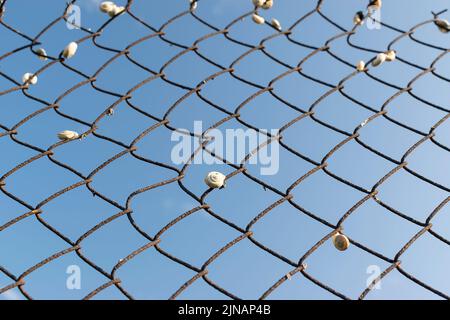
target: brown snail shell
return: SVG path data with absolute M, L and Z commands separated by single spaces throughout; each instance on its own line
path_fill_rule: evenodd
M 396 58 L 396 51 L 394 50 L 387 50 L 389 51 L 385 52 L 386 56 L 386 61 L 390 62 L 395 60 Z
M 332 237 L 333 243 L 336 249 L 340 250 L 338 251 L 343 251 L 347 250 L 350 244 L 350 242 L 348 238 L 344 235 L 340 233 L 337 233 Z
M 100 4 L 99 8 L 102 12 L 107 13 L 112 12 L 110 11 L 114 10 L 115 5 L 114 2 L 110 1 L 104 1 Z
M 443 19 L 438 19 L 434 21 L 434 23 L 438 28 L 441 32 L 446 33 L 450 32 L 450 24 L 447 20 Z

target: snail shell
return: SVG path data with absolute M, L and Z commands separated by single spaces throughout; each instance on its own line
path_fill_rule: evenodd
M 66 130 L 65 131 L 59 132 L 57 135 L 59 139 L 63 141 L 70 140 L 74 140 L 79 138 L 80 137 L 78 133 L 74 131 Z
M 372 66 L 376 67 L 380 65 L 386 61 L 387 57 L 388 56 L 384 53 L 380 53 L 380 55 L 379 53 L 374 61 L 373 59 Z
M 340 233 L 337 233 L 332 237 L 333 243 L 336 249 L 340 250 L 338 251 L 343 251 L 347 250 L 350 244 L 350 242 L 348 238 L 344 235 Z
M 253 14 L 252 17 L 253 21 L 257 24 L 263 24 L 265 23 L 265 19 L 262 17 L 256 14 Z
M 266 0 L 262 6 L 262 8 L 267 10 L 271 8 L 272 8 L 273 4 L 273 0 Z
M 37 55 L 40 60 L 45 61 L 47 60 L 47 54 L 45 50 L 46 49 L 40 48 L 36 50 Z
M 390 50 L 385 53 L 386 55 L 386 61 L 389 61 L 390 62 L 395 60 L 396 58 L 396 51 L 394 50 Z
M 107 13 L 111 12 L 113 10 L 116 5 L 111 1 L 105 1 L 101 3 L 99 7 L 102 12 Z
M 434 21 L 435 24 L 441 32 L 446 33 L 448 33 L 450 30 L 450 24 L 447 20 L 443 19 L 436 19 L 438 20 Z
M 362 25 L 364 22 L 364 13 L 362 11 L 358 11 L 355 15 L 353 19 L 353 21 L 355 25 Z
M 36 76 L 31 73 L 25 73 L 22 78 L 22 81 L 23 83 L 35 85 L 38 81 L 38 80 L 37 76 Z
M 361 60 L 362 61 L 359 61 L 356 68 L 357 68 L 357 70 L 361 72 L 364 71 L 365 67 L 365 62 Z
M 262 7 L 265 1 L 266 0 L 252 0 L 252 1 L 254 5 L 254 6 L 258 7 Z
M 78 48 L 78 44 L 76 42 L 72 42 L 68 44 L 65 49 L 64 49 L 62 54 L 64 58 L 69 59 L 74 56 Z
M 219 172 L 216 172 L 212 171 L 214 172 L 209 172 L 205 178 L 205 183 L 211 188 L 221 188 L 225 187 L 225 182 L 226 176 L 223 174 Z
M 279 31 L 283 30 L 282 29 L 281 25 L 279 21 L 276 19 L 274 17 L 271 21 L 271 25 Z

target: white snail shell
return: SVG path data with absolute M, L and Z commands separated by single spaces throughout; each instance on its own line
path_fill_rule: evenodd
M 46 49 L 40 48 L 36 50 L 37 55 L 40 60 L 45 61 L 47 60 L 47 54 L 45 50 Z
M 380 55 L 379 53 L 374 61 L 373 59 L 372 66 L 376 67 L 380 65 L 386 61 L 387 55 L 384 53 L 380 53 Z
M 69 59 L 74 56 L 78 48 L 78 44 L 76 42 L 72 42 L 68 44 L 65 49 L 64 49 L 62 54 L 64 58 Z
M 390 62 L 395 60 L 396 58 L 396 51 L 394 50 L 390 50 L 385 53 L 386 55 L 386 61 L 389 61 Z
M 262 6 L 262 8 L 267 10 L 268 9 L 272 8 L 273 4 L 273 0 L 266 0 Z
M 434 22 L 435 24 L 441 32 L 446 33 L 450 32 L 450 24 L 447 20 L 443 19 L 438 19 Z
M 350 244 L 350 242 L 348 238 L 344 235 L 340 233 L 337 233 L 332 237 L 333 243 L 336 249 L 340 250 L 338 251 L 343 251 L 347 250 Z
M 361 60 L 362 61 L 359 61 L 356 68 L 357 68 L 357 70 L 361 72 L 364 71 L 365 67 L 365 62 Z
M 216 172 L 212 171 L 214 172 L 209 172 L 205 178 L 205 183 L 211 188 L 220 188 L 225 187 L 225 182 L 226 176 L 223 174 L 219 172 Z
M 121 6 L 114 5 L 113 9 L 107 13 L 110 15 L 108 16 L 112 17 L 122 14 L 125 12 L 125 7 Z
M 262 7 L 265 1 L 266 0 L 252 0 L 252 1 L 254 5 L 254 6 L 258 7 Z
M 32 74 L 33 73 L 25 73 L 22 78 L 22 82 L 25 83 L 35 85 L 38 81 L 38 80 L 37 76 Z
M 79 138 L 80 136 L 77 132 L 68 130 L 64 130 L 64 131 L 58 133 L 57 135 L 59 139 L 63 141 L 70 140 L 74 140 Z
M 279 21 L 276 19 L 274 17 L 271 21 L 271 25 L 279 31 L 283 30 L 282 29 L 281 25 Z
M 256 14 L 253 14 L 252 17 L 253 21 L 257 24 L 263 24 L 265 23 L 265 19 L 262 17 Z
M 101 3 L 99 7 L 102 12 L 107 13 L 111 12 L 114 8 L 115 6 L 114 2 L 110 1 L 105 1 Z

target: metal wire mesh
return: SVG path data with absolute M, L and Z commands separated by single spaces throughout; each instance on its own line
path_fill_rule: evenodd
M 340 230 L 345 221 L 361 206 L 371 199 L 395 215 L 422 229 L 406 243 L 394 257 L 388 257 L 351 239 L 351 244 L 391 265 L 361 293 L 359 298 L 363 299 L 383 277 L 396 270 L 409 280 L 443 298 L 449 299 L 447 294 L 418 279 L 402 268 L 400 259 L 416 240 L 425 234 L 429 234 L 448 246 L 450 241 L 432 229 L 432 220 L 449 201 L 449 196 L 431 212 L 425 221 L 419 221 L 391 207 L 377 197 L 379 187 L 398 172 L 405 171 L 424 182 L 448 193 L 449 188 L 411 169 L 407 162 L 408 157 L 428 140 L 445 152 L 450 152 L 450 148 L 435 139 L 435 130 L 450 118 L 449 109 L 426 100 L 411 91 L 415 82 L 425 75 L 431 75 L 448 82 L 448 78 L 436 72 L 435 64 L 447 55 L 448 49 L 427 43 L 414 37 L 415 30 L 432 23 L 440 14 L 407 30 L 403 30 L 380 21 L 381 25 L 399 35 L 389 43 L 389 50 L 405 36 L 419 45 L 436 49 L 442 52 L 426 69 L 401 57 L 396 58 L 418 72 L 405 88 L 390 83 L 371 74 L 369 69 L 363 71 L 367 76 L 381 84 L 397 91 L 378 110 L 362 102 L 343 91 L 344 84 L 359 73 L 356 69 L 334 86 L 306 74 L 303 70 L 303 64 L 317 54 L 325 52 L 337 62 L 355 69 L 353 64 L 332 52 L 330 44 L 337 39 L 345 38 L 348 45 L 356 49 L 377 54 L 375 50 L 358 46 L 352 43 L 352 36 L 358 31 L 359 25 L 350 30 L 345 29 L 321 11 L 321 7 L 325 0 L 319 0 L 315 8 L 300 18 L 290 27 L 265 38 L 256 46 L 235 39 L 229 33 L 230 29 L 252 15 L 255 11 L 246 12 L 232 21 L 223 29 L 217 27 L 211 22 L 205 20 L 186 4 L 187 10 L 176 15 L 158 28 L 153 27 L 151 21 L 143 21 L 133 9 L 134 0 L 128 0 L 125 14 L 148 30 L 148 35 L 133 42 L 122 50 L 103 46 L 96 41 L 117 17 L 111 18 L 95 32 L 81 27 L 86 36 L 76 42 L 80 44 L 89 40 L 99 49 L 115 54 L 101 66 L 90 76 L 68 64 L 62 56 L 50 58 L 48 63 L 35 74 L 40 75 L 57 63 L 85 79 L 50 103 L 29 93 L 27 86 L 15 80 L 13 76 L 0 71 L 0 75 L 14 86 L 1 92 L 1 96 L 19 91 L 27 98 L 41 104 L 42 108 L 32 113 L 12 127 L 1 124 L 0 139 L 10 139 L 19 146 L 32 150 L 37 154 L 0 176 L 0 189 L 2 193 L 25 208 L 26 212 L 1 226 L 0 232 L 28 219 L 37 219 L 46 229 L 67 243 L 67 249 L 57 252 L 19 274 L 14 274 L 0 265 L 0 271 L 11 280 L 10 284 L 0 289 L 0 294 L 17 287 L 26 298 L 33 299 L 26 289 L 28 276 L 36 270 L 68 253 L 75 252 L 85 263 L 110 280 L 84 297 L 89 299 L 110 286 L 115 286 L 126 298 L 134 299 L 116 275 L 118 269 L 149 248 L 153 248 L 166 257 L 197 274 L 179 288 L 169 299 L 175 299 L 195 282 L 204 280 L 208 285 L 233 299 L 239 299 L 239 293 L 229 292 L 208 277 L 208 268 L 218 257 L 244 239 L 248 239 L 258 248 L 292 267 L 291 271 L 260 295 L 261 300 L 267 298 L 285 282 L 297 273 L 321 288 L 342 299 L 351 299 L 308 273 L 307 260 L 314 252 Z M 159 127 L 163 127 L 171 131 L 177 130 L 169 124 L 171 114 L 181 102 L 193 94 L 223 114 L 223 118 L 205 131 L 215 128 L 233 119 L 246 126 L 268 136 L 268 141 L 249 154 L 240 166 L 220 159 L 235 170 L 226 179 L 242 175 L 280 197 L 278 200 L 261 212 L 243 229 L 215 212 L 207 201 L 212 188 L 198 197 L 182 183 L 190 162 L 180 170 L 167 163 L 160 163 L 136 154 L 136 144 Z M 58 116 L 91 127 L 83 136 L 91 135 L 124 149 L 99 166 L 88 175 L 81 174 L 77 169 L 55 159 L 54 155 L 67 141 L 57 143 L 45 150 L 18 139 L 17 134 L 22 126 L 44 112 L 55 112 Z M 218 251 L 200 266 L 194 266 L 160 248 L 161 235 L 185 218 L 203 209 L 225 226 L 238 231 L 240 235 Z M 296 261 L 290 259 L 262 244 L 255 238 L 252 229 L 263 217 L 270 214 L 272 210 L 286 202 L 299 212 L 329 228 L 329 232 Z M 45 220 L 45 205 L 64 194 L 68 193 L 77 188 L 87 188 L 92 194 L 117 208 L 120 212 L 108 218 L 86 232 L 74 242 Z M 320 171 L 337 181 L 366 195 L 343 215 L 336 225 L 303 208 L 293 200 L 292 191 L 306 179 Z M 129 194 L 125 206 L 99 192 L 92 185 L 96 175 L 110 164 L 126 154 L 148 165 L 157 166 L 177 173 L 176 177 L 147 186 Z M 181 190 L 198 202 L 198 206 L 180 215 L 153 236 L 146 233 L 133 218 L 132 199 L 140 194 L 170 184 L 177 184 Z M 126 216 L 133 229 L 149 242 L 117 263 L 111 271 L 106 271 L 83 254 L 83 242 L 103 227 L 122 216 Z M 34 206 L 8 191 L 8 181 L 17 171 L 46 156 L 52 163 L 78 177 L 80 182 L 68 186 Z M 253 155 L 273 141 L 278 141 L 282 148 L 313 165 L 313 169 L 297 179 L 285 192 L 263 181 L 246 171 L 246 164 Z M 365 188 L 330 171 L 327 162 L 338 150 L 351 141 L 355 142 L 372 153 L 394 164 L 394 168 L 369 189 Z M 307 118 L 334 132 L 342 134 L 347 137 L 329 151 L 321 161 L 315 161 L 297 151 L 282 140 L 283 132 L 291 126 Z M 360 137 L 360 131 L 379 117 L 421 136 L 420 140 L 409 148 L 399 160 L 369 146 Z M 275 99 L 298 112 L 298 116 L 282 126 L 278 135 L 273 136 L 257 128 L 252 127 L 240 118 L 240 111 L 253 100 L 267 92 Z M 128 145 L 109 137 L 97 133 L 98 123 L 122 102 L 157 123 L 141 133 Z M 347 132 L 316 117 L 315 107 L 333 93 L 337 93 L 373 114 L 351 132 Z M 442 111 L 447 114 L 426 132 L 416 129 L 390 117 L 387 106 L 404 93 L 430 107 Z M 108 105 L 92 124 L 64 113 L 58 108 L 65 98 L 83 86 L 90 86 L 100 94 L 115 97 L 117 102 Z M 239 105 L 234 112 L 230 112 L 204 97 L 201 90 L 208 82 L 225 74 L 259 90 Z M 135 91 L 158 79 L 187 92 L 175 103 L 167 107 L 164 117 L 160 118 L 141 109 L 130 101 Z M 148 78 L 130 89 L 124 95 L 96 86 L 96 79 L 111 63 L 122 56 L 132 64 L 149 74 Z M 315 83 L 326 85 L 329 89 L 325 94 L 316 98 L 314 103 L 306 110 L 291 104 L 273 91 L 273 84 L 294 73 Z M 164 74 L 167 67 L 191 51 L 205 62 L 219 69 L 193 88 L 171 80 Z M 259 50 L 275 63 L 288 69 L 264 86 L 234 74 L 234 69 L 247 55 Z M 152 70 L 134 59 L 131 54 L 133 47 L 153 38 L 183 50 L 163 64 L 159 70 Z M 312 15 L 319 15 L 327 23 L 342 31 L 324 42 L 323 46 L 315 47 L 299 42 L 291 37 L 292 31 Z M 170 39 L 164 34 L 169 25 L 188 15 L 212 31 L 188 47 Z M 213 37 L 223 37 L 230 42 L 248 50 L 228 66 L 223 66 L 201 52 L 202 41 Z M 313 50 L 297 64 L 293 66 L 272 56 L 265 48 L 267 42 L 282 36 L 293 45 Z M 2 55 L 0 61 L 25 50 L 31 50 L 37 55 L 35 47 L 40 44 L 40 39 L 57 23 L 67 19 L 67 8 L 61 8 L 62 14 L 44 28 L 34 37 L 22 33 L 19 26 L 12 26 L 7 23 L 7 15 L 2 15 L 0 21 L 2 27 L 26 40 L 30 43 Z M 208 141 L 204 141 L 191 157 L 203 150 L 208 152 Z M 9 0 L 5 0 L 0 6 L 7 9 Z M 199 0 L 199 5 L 207 5 L 207 1 Z M 72 0 L 68 6 L 78 1 Z

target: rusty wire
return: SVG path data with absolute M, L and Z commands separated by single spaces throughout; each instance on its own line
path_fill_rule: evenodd
M 397 270 L 407 279 L 445 299 L 449 296 L 415 277 L 402 268 L 400 258 L 418 238 L 427 233 L 450 246 L 450 241 L 433 230 L 431 221 L 449 201 L 449 196 L 433 210 L 425 221 L 419 221 L 389 206 L 377 197 L 378 187 L 398 172 L 402 170 L 427 183 L 448 193 L 449 188 L 408 168 L 407 157 L 428 140 L 443 150 L 450 153 L 450 147 L 444 145 L 435 139 L 434 131 L 450 117 L 449 109 L 427 101 L 412 92 L 412 85 L 422 76 L 430 74 L 450 83 L 448 78 L 436 72 L 435 64 L 447 54 L 449 49 L 436 46 L 415 38 L 413 33 L 420 27 L 432 23 L 442 12 L 435 14 L 434 18 L 418 24 L 406 31 L 382 22 L 382 26 L 399 34 L 385 49 L 391 49 L 397 41 L 406 37 L 421 45 L 442 51 L 426 69 L 399 56 L 398 60 L 419 71 L 404 89 L 371 74 L 367 68 L 363 72 L 372 79 L 397 91 L 378 110 L 350 96 L 343 90 L 345 82 L 358 74 L 356 69 L 335 86 L 314 78 L 303 72 L 302 65 L 316 54 L 326 52 L 338 62 L 355 69 L 354 65 L 331 51 L 330 43 L 337 39 L 345 37 L 348 45 L 357 49 L 377 54 L 377 51 L 352 44 L 352 38 L 359 26 L 346 30 L 320 11 L 324 0 L 318 0 L 315 8 L 300 18 L 288 28 L 265 38 L 256 46 L 235 39 L 229 35 L 229 30 L 243 19 L 252 15 L 255 11 L 246 12 L 221 29 L 197 15 L 192 8 L 176 15 L 158 28 L 143 20 L 133 10 L 133 0 L 128 0 L 125 13 L 148 30 L 148 35 L 133 42 L 124 49 L 111 48 L 100 45 L 97 40 L 116 17 L 111 18 L 95 32 L 81 27 L 86 36 L 76 42 L 91 41 L 96 47 L 116 54 L 89 76 L 67 64 L 62 56 L 49 58 L 49 62 L 35 74 L 40 75 L 53 65 L 58 64 L 85 78 L 51 103 L 32 95 L 27 90 L 27 85 L 18 82 L 12 77 L 0 71 L 1 76 L 11 82 L 15 86 L 0 93 L 4 95 L 20 90 L 24 96 L 43 105 L 41 109 L 31 114 L 12 127 L 0 124 L 0 138 L 9 138 L 17 144 L 34 151 L 37 154 L 0 176 L 0 191 L 27 209 L 24 214 L 0 226 L 0 232 L 33 216 L 48 230 L 67 243 L 67 248 L 54 254 L 17 275 L 12 273 L 0 265 L 0 271 L 13 281 L 8 285 L 0 289 L 0 294 L 17 287 L 26 299 L 33 299 L 26 290 L 26 277 L 37 269 L 70 252 L 75 252 L 82 260 L 109 280 L 84 298 L 89 299 L 110 286 L 115 286 L 127 299 L 134 299 L 116 276 L 117 270 L 139 254 L 152 247 L 171 260 L 195 272 L 195 276 L 180 287 L 169 299 L 175 299 L 193 283 L 202 279 L 209 285 L 232 299 L 240 299 L 237 295 L 224 289 L 208 277 L 208 266 L 223 253 L 242 240 L 247 238 L 259 248 L 292 267 L 291 271 L 260 295 L 263 300 L 292 276 L 299 273 L 314 284 L 343 299 L 351 299 L 342 293 L 315 278 L 308 273 L 306 262 L 309 256 L 341 229 L 344 222 L 359 207 L 371 199 L 392 213 L 421 228 L 419 232 L 405 244 L 394 257 L 388 257 L 351 239 L 351 243 L 360 249 L 387 262 L 390 266 L 361 293 L 359 298 L 363 300 L 374 286 L 393 270 Z M 240 165 L 230 163 L 209 151 L 207 147 L 208 141 L 203 142 L 191 157 L 202 151 L 208 152 L 234 169 L 227 179 L 242 174 L 281 198 L 260 213 L 243 229 L 216 213 L 206 200 L 212 189 L 198 197 L 183 184 L 183 178 L 191 163 L 188 163 L 180 170 L 168 164 L 154 161 L 137 154 L 136 143 L 161 125 L 172 131 L 178 130 L 171 126 L 169 116 L 181 102 L 192 95 L 196 96 L 224 114 L 224 118 L 206 130 L 204 134 L 226 122 L 233 119 L 244 125 L 268 136 L 268 140 L 250 153 Z M 16 136 L 21 126 L 43 112 L 54 112 L 62 117 L 90 127 L 83 135 L 92 135 L 124 149 L 85 176 L 72 167 L 53 158 L 58 148 L 68 142 L 59 142 L 45 150 L 20 140 Z M 329 228 L 329 232 L 297 261 L 293 261 L 260 243 L 254 236 L 252 228 L 261 219 L 282 203 L 288 203 L 299 212 L 319 222 Z M 194 266 L 174 256 L 160 248 L 161 235 L 180 221 L 203 209 L 223 224 L 239 232 L 240 236 L 228 243 L 200 266 Z M 54 199 L 76 188 L 85 187 L 94 195 L 117 208 L 119 212 L 87 231 L 75 242 L 45 221 L 45 205 Z M 128 154 L 140 161 L 176 172 L 177 176 L 145 187 L 135 191 L 128 196 L 126 203 L 122 205 L 100 193 L 91 186 L 96 174 L 114 161 Z M 366 195 L 343 215 L 336 225 L 301 207 L 293 198 L 292 191 L 307 178 L 319 171 Z M 143 231 L 133 218 L 132 199 L 142 193 L 174 182 L 187 194 L 198 202 L 198 206 L 180 215 L 153 236 Z M 109 273 L 82 254 L 83 241 L 101 228 L 122 216 L 126 216 L 131 226 L 149 242 L 118 262 Z M 8 191 L 7 179 L 26 166 L 45 156 L 53 163 L 79 177 L 80 181 L 63 189 L 33 206 Z M 246 162 L 262 148 L 276 140 L 285 150 L 315 166 L 312 170 L 300 177 L 284 192 L 250 174 L 246 169 Z M 328 170 L 327 160 L 338 150 L 351 141 L 355 141 L 362 147 L 396 165 L 393 169 L 368 190 Z M 283 142 L 282 135 L 287 128 L 307 117 L 332 131 L 342 134 L 347 137 L 329 151 L 319 163 L 295 150 Z M 378 117 L 382 117 L 396 125 L 423 137 L 404 153 L 399 161 L 367 145 L 360 138 L 359 130 Z M 267 92 L 275 99 L 298 112 L 299 116 L 283 125 L 276 137 L 247 123 L 240 118 L 240 110 L 258 96 Z M 139 135 L 129 145 L 97 133 L 99 121 L 124 100 L 129 107 L 158 122 Z M 315 107 L 333 93 L 338 93 L 373 114 L 351 132 L 344 131 L 315 117 Z M 426 132 L 413 128 L 390 117 L 386 107 L 402 94 L 406 94 L 432 108 L 443 111 L 447 114 Z M 85 85 L 89 85 L 101 94 L 109 95 L 117 98 L 116 102 L 106 108 L 92 123 L 65 114 L 58 109 L 64 98 Z M 164 117 L 160 118 L 146 112 L 130 102 L 134 91 L 156 79 L 160 79 L 172 86 L 183 89 L 187 92 L 176 102 L 168 107 Z M 257 92 L 246 99 L 232 113 L 203 97 L 200 90 L 211 80 L 227 73 L 239 81 L 257 88 Z M 289 103 L 273 92 L 273 84 L 294 72 L 311 81 L 327 86 L 329 90 L 321 96 L 306 110 Z M 124 95 L 96 86 L 96 79 L 113 61 L 123 56 L 130 62 L 148 73 L 149 77 L 129 90 Z M 206 62 L 220 69 L 192 88 L 168 79 L 164 72 L 169 65 L 191 51 Z M 260 51 L 277 64 L 284 66 L 287 70 L 269 82 L 265 87 L 234 74 L 234 67 L 253 51 Z M 157 38 L 182 50 L 155 71 L 141 64 L 132 57 L 131 50 L 134 46 L 152 38 Z M 322 47 L 314 47 L 297 41 L 291 37 L 292 30 L 312 15 L 319 15 L 328 23 L 339 29 L 340 33 L 327 40 Z M 228 66 L 223 66 L 200 53 L 201 42 L 212 37 L 224 37 L 231 42 L 248 49 Z M 210 29 L 211 33 L 204 35 L 188 47 L 169 39 L 163 30 L 182 17 L 189 15 Z M 265 50 L 265 43 L 277 37 L 285 37 L 292 44 L 314 50 L 293 67 L 271 55 Z M 67 8 L 35 37 L 28 36 L 6 22 L 2 15 L 0 23 L 6 29 L 27 40 L 29 44 L 2 55 L 0 61 L 23 50 L 31 50 L 36 54 L 34 47 L 40 44 L 39 39 L 57 23 L 66 20 Z M 8 0 L 1 4 L 2 9 L 7 7 Z M 78 2 L 73 0 L 67 6 Z

